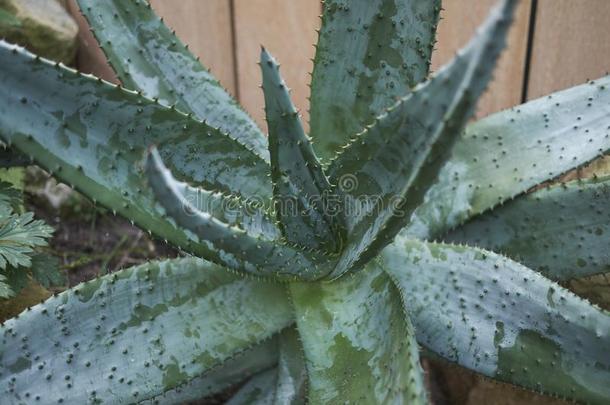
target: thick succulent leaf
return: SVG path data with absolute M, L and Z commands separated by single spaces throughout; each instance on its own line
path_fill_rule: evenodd
M 73 185 L 86 195 L 121 214 L 142 227 L 186 250 L 191 250 L 188 235 L 165 220 L 154 207 L 154 199 L 144 184 L 145 178 L 138 166 L 147 147 L 156 143 L 163 157 L 183 179 L 203 185 L 209 190 L 229 192 L 248 198 L 264 201 L 271 197 L 271 188 L 267 178 L 269 166 L 234 139 L 177 111 L 163 107 L 132 92 L 83 76 L 63 67 L 35 57 L 20 48 L 3 43 L 0 46 L 0 59 L 3 67 L 0 71 L 0 136 L 65 182 Z M 193 250 L 198 255 L 205 256 L 210 252 Z
M 54 64 L 6 42 L 0 42 L 0 59 L 4 65 L 0 77 L 2 96 L 1 112 L 3 137 L 28 155 L 33 155 L 34 146 L 26 149 L 23 145 L 28 139 L 45 147 L 55 155 L 60 155 L 59 146 L 65 151 L 60 157 L 70 156 L 73 167 L 80 163 L 85 174 L 101 176 L 110 170 L 117 177 L 125 177 L 123 166 L 142 158 L 144 150 L 151 144 L 157 144 L 162 154 L 182 177 L 215 190 L 226 191 L 245 196 L 270 197 L 271 189 L 266 180 L 269 168 L 267 164 L 236 139 L 171 108 L 167 108 L 133 92 L 76 72 L 59 64 Z M 134 181 L 125 181 L 126 186 L 133 186 Z M 81 161 L 75 162 L 74 156 L 78 156 Z M 43 131 L 47 139 L 40 139 Z
M 158 99 L 164 105 L 175 105 L 179 110 L 193 114 L 210 125 L 234 136 L 266 160 L 268 155 L 266 138 L 254 122 L 211 74 L 153 11 L 146 0 L 111 0 L 107 1 L 85 0 L 78 0 L 80 7 L 101 47 L 124 86 L 136 90 L 140 90 L 146 97 Z
M 310 248 L 323 248 L 330 251 L 337 251 L 342 243 L 339 233 L 343 228 L 338 222 L 339 216 L 325 205 L 325 200 L 333 193 L 330 185 L 315 154 L 309 139 L 305 134 L 299 114 L 290 98 L 289 91 L 279 72 L 279 66 L 275 59 L 262 47 L 260 64 L 262 70 L 266 117 L 269 131 L 269 148 L 271 163 L 271 170 L 276 214 L 285 236 L 289 241 Z
M 304 349 L 309 377 L 309 399 L 311 403 L 358 403 L 366 404 L 397 403 L 426 404 L 422 374 L 418 354 L 418 349 L 411 326 L 403 311 L 399 293 L 388 276 L 375 263 L 371 263 L 367 269 L 350 277 L 345 277 L 332 283 L 317 284 L 291 283 L 292 300 L 295 308 L 297 325 Z
M 203 374 L 243 351 L 290 325 L 293 321 L 284 286 L 239 278 L 212 264 L 196 259 L 189 258 L 142 265 L 80 285 L 24 312 L 0 327 L 0 393 L 4 399 L 17 403 L 39 398 L 38 403 L 86 403 L 100 399 L 114 403 L 129 403 L 157 396 Z
M 282 332 L 279 338 L 279 357 L 277 367 L 273 367 L 254 376 L 228 401 L 229 405 L 248 404 L 287 405 L 293 405 L 306 404 L 307 374 L 297 330 L 292 327 Z
M 151 147 L 149 152 L 151 157 L 147 163 L 147 170 L 150 175 L 155 176 L 159 175 L 161 171 L 165 172 L 165 181 L 171 183 L 171 187 L 180 195 L 183 200 L 198 211 L 202 211 L 221 222 L 233 227 L 237 227 L 247 232 L 251 235 L 268 239 L 276 239 L 282 236 L 278 225 L 268 212 L 263 201 L 254 197 L 243 199 L 232 194 L 210 191 L 201 187 L 194 187 L 185 182 L 174 179 L 165 166 L 156 147 Z
M 601 179 L 581 180 L 551 186 L 519 197 L 498 208 L 479 216 L 445 236 L 444 240 L 450 242 L 459 242 L 474 245 L 502 253 L 552 279 L 563 280 L 610 272 L 610 177 Z
M 298 332 L 294 327 L 286 330 L 281 334 L 279 344 L 279 356 L 277 368 L 277 385 L 275 391 L 274 405 L 278 405 L 288 404 L 295 405 L 305 405 L 307 402 L 307 371 L 303 351 Z
M 354 134 L 359 132 L 385 109 L 394 104 L 397 98 L 406 96 L 412 88 L 427 77 L 441 4 L 440 0 L 421 1 L 417 0 L 371 0 L 365 1 L 325 0 L 321 28 L 314 64 L 311 94 L 311 134 L 315 141 L 316 151 L 321 158 L 328 159 Z
M 222 221 L 208 213 L 199 210 L 188 201 L 182 191 L 182 184 L 174 179 L 171 173 L 164 165 L 156 149 L 152 148 L 146 163 L 146 173 L 155 195 L 169 216 L 181 227 L 193 233 L 204 248 L 213 253 L 213 260 L 231 269 L 259 276 L 273 276 L 283 278 L 294 279 L 298 276 L 303 279 L 316 279 L 328 274 L 330 265 L 325 257 L 313 251 L 305 251 L 286 243 L 282 240 L 268 239 L 263 234 L 255 235 L 242 228 Z
M 15 214 L 4 218 L 0 218 L 0 269 L 5 269 L 9 266 L 16 267 L 29 267 L 31 264 L 31 257 L 36 246 L 43 246 L 47 244 L 47 239 L 53 234 L 53 228 L 47 225 L 41 220 L 34 220 L 32 212 L 27 212 L 23 214 Z
M 452 157 L 441 171 L 438 182 L 429 190 L 422 205 L 416 210 L 408 229 L 408 234 L 419 237 L 436 238 L 470 218 L 488 210 L 528 190 L 532 187 L 588 162 L 610 150 L 610 75 L 601 79 L 535 100 L 513 109 L 495 114 L 469 126 L 454 148 Z
M 339 276 L 352 268 L 358 268 L 371 259 L 406 225 L 412 213 L 423 200 L 427 189 L 437 180 L 438 173 L 450 155 L 451 149 L 474 110 L 478 99 L 486 87 L 503 46 L 517 0 L 504 0 L 492 13 L 477 35 L 456 57 L 452 62 L 377 119 L 375 123 L 354 138 L 332 162 L 329 171 L 333 184 L 343 185 L 346 179 L 353 179 L 354 186 L 347 195 L 346 201 L 347 209 L 354 214 L 348 217 L 348 244 L 333 276 Z
M 384 265 L 402 291 L 406 307 L 410 311 L 419 343 L 448 360 L 493 378 L 541 392 L 590 403 L 606 404 L 610 398 L 610 314 L 602 311 L 553 282 L 517 263 L 493 253 L 471 247 L 427 243 L 400 237 L 381 254 Z
M 232 194 L 209 191 L 201 187 L 194 187 L 185 182 L 180 182 L 175 179 L 175 187 L 191 205 L 201 211 L 206 212 L 215 218 L 230 225 L 239 227 L 254 235 L 261 235 L 272 240 L 281 236 L 279 225 L 269 212 L 264 202 L 256 198 L 243 199 Z
M 227 405 L 249 405 L 253 404 L 260 405 L 274 405 L 275 393 L 278 377 L 278 372 L 276 368 L 273 368 L 260 373 L 250 379 L 227 403 Z
M 220 393 L 241 382 L 251 376 L 259 373 L 263 370 L 267 370 L 276 366 L 278 359 L 277 345 L 279 344 L 277 336 L 245 351 L 226 361 L 221 365 L 179 387 L 166 392 L 159 396 L 140 403 L 155 405 L 183 404 L 192 401 L 196 401 L 206 397 Z

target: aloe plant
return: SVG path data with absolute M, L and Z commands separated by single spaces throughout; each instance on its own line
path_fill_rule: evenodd
M 501 0 L 477 35 L 446 67 L 428 75 L 441 1 L 391 0 L 326 0 L 313 72 L 310 134 L 306 134 L 274 58 L 262 48 L 261 62 L 268 128 L 268 138 L 143 0 L 79 1 L 82 9 L 123 86 L 116 86 L 51 62 L 4 42 L 0 47 L 0 132 L 4 141 L 86 195 L 184 251 L 187 257 L 145 264 L 78 285 L 4 323 L 0 330 L 0 403 L 177 403 L 211 395 L 244 381 L 229 403 L 427 403 L 419 353 L 438 356 L 492 378 L 542 393 L 588 403 L 606 404 L 610 398 L 610 315 L 562 287 L 556 281 L 605 272 L 610 262 L 607 255 L 610 177 L 537 188 L 610 150 L 610 76 L 468 123 L 503 46 L 516 0 Z M 499 248 L 505 256 L 484 249 Z

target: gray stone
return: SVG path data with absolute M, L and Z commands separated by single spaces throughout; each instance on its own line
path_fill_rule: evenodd
M 66 63 L 71 63 L 74 59 L 76 52 L 77 44 L 78 26 L 73 18 L 57 0 L 0 0 L 0 36 L 10 42 L 24 46 L 33 52 L 41 56 Z

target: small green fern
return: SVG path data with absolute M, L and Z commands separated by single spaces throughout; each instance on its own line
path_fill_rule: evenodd
M 58 270 L 58 265 L 49 256 L 40 254 L 36 249 L 47 245 L 47 239 L 51 237 L 53 229 L 40 220 L 34 220 L 32 212 L 18 213 L 14 212 L 22 204 L 21 193 L 9 183 L 0 181 L 0 298 L 8 298 L 12 297 L 27 284 L 29 273 L 33 274 L 34 278 L 44 280 L 45 286 L 63 284 L 63 278 Z
M 23 266 L 28 268 L 31 264 L 31 256 L 36 246 L 42 246 L 46 245 L 46 238 L 51 237 L 52 229 L 39 220 L 34 220 L 31 211 L 23 214 L 14 214 L 0 220 L 0 269 L 6 269 L 8 265 L 15 267 Z

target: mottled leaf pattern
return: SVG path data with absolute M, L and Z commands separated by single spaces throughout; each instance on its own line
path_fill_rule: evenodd
M 198 249 L 186 233 L 161 217 L 140 167 L 147 147 L 155 143 L 165 160 L 185 180 L 202 185 L 212 191 L 222 191 L 264 202 L 271 197 L 271 188 L 267 179 L 268 165 L 236 140 L 205 124 L 176 111 L 159 105 L 134 93 L 79 74 L 71 70 L 36 57 L 26 51 L 2 42 L 0 46 L 0 60 L 5 62 L 0 72 L 0 137 L 34 159 L 40 165 L 94 200 L 126 217 L 140 226 L 184 249 L 205 257 L 211 255 L 206 249 Z
M 293 322 L 284 286 L 248 280 L 229 274 L 226 270 L 198 259 L 187 258 L 142 265 L 77 286 L 27 311 L 0 327 L 0 392 L 4 400 L 18 404 L 23 398 L 38 399 L 40 403 L 86 403 L 100 399 L 117 403 L 125 403 L 151 398 L 184 384 L 288 326 Z
M 276 335 L 275 337 L 242 352 L 202 375 L 194 378 L 183 385 L 165 392 L 159 396 L 140 402 L 145 405 L 172 404 L 183 404 L 190 401 L 196 401 L 222 392 L 252 376 L 261 372 L 275 367 L 278 360 L 277 349 L 278 339 Z
M 155 98 L 165 105 L 169 106 L 174 105 L 182 111 L 193 114 L 201 120 L 205 120 L 208 124 L 234 136 L 250 148 L 256 154 L 268 161 L 266 138 L 254 122 L 232 97 L 155 13 L 146 0 L 78 0 L 82 13 L 87 19 L 93 32 L 120 80 L 126 87 L 140 91 L 149 98 Z
M 351 277 L 346 277 L 332 283 L 319 284 L 295 283 L 291 285 L 292 298 L 295 306 L 297 325 L 303 344 L 309 376 L 309 400 L 313 403 L 356 403 L 371 404 L 400 402 L 407 399 L 410 404 L 425 404 L 425 394 L 419 362 L 418 350 L 410 323 L 406 320 L 398 292 L 393 286 L 391 280 L 374 262 L 367 269 Z
M 291 242 L 313 249 L 324 249 L 334 253 L 341 247 L 343 227 L 337 215 L 334 215 L 324 201 L 333 191 L 304 131 L 299 114 L 291 100 L 287 86 L 279 72 L 279 63 L 263 48 L 261 52 L 261 65 L 265 103 L 266 118 L 269 130 L 269 147 L 271 162 L 271 179 L 273 183 L 275 210 L 285 236 Z
M 590 403 L 605 404 L 610 396 L 610 344 L 610 314 L 599 310 L 560 286 L 526 267 L 496 254 L 476 248 L 428 243 L 399 237 L 382 254 L 384 268 L 395 279 L 405 298 L 405 308 L 411 313 L 419 342 L 442 357 L 488 376 L 541 392 Z
M 408 228 L 410 235 L 425 238 L 436 238 L 470 218 L 505 202 L 537 185 L 594 159 L 610 150 L 610 75 L 603 78 L 529 102 L 521 106 L 489 116 L 469 126 L 462 137 L 455 145 L 452 156 L 441 171 L 438 182 L 428 190 L 423 204 L 416 210 Z
M 436 181 L 439 173 L 462 129 L 474 111 L 477 100 L 486 87 L 503 46 L 517 0 L 504 0 L 492 13 L 478 34 L 454 59 L 431 79 L 414 90 L 412 95 L 403 99 L 376 120 L 367 130 L 353 138 L 350 143 L 335 157 L 329 169 L 330 180 L 341 187 L 344 179 L 352 175 L 355 187 L 347 193 L 345 208 L 351 213 L 348 217 L 348 243 L 332 276 L 336 277 L 371 260 L 407 223 L 412 213 L 423 200 L 426 192 Z
M 562 280 L 593 275 L 610 271 L 610 182 L 609 178 L 575 181 L 564 184 L 557 184 L 517 198 L 493 210 L 475 218 L 444 237 L 445 241 L 469 244 L 500 252 L 555 280 Z
M 279 346 L 279 356 L 277 368 L 278 377 L 274 403 L 276 405 L 288 404 L 295 405 L 303 405 L 307 403 L 307 389 L 308 383 L 305 359 L 298 331 L 294 328 L 290 328 L 283 332 L 280 337 Z
M 360 131 L 385 109 L 393 105 L 398 97 L 405 97 L 414 86 L 425 79 L 428 73 L 441 4 L 441 0 L 369 0 L 365 1 L 325 0 L 321 29 L 314 64 L 311 97 L 311 135 L 315 142 L 316 151 L 321 158 L 330 159 L 340 147 L 347 143 L 349 138 Z
M 164 165 L 157 150 L 153 148 L 147 159 L 146 172 L 150 185 L 155 195 L 170 217 L 181 227 L 196 235 L 197 243 L 213 254 L 212 260 L 234 270 L 258 276 L 273 276 L 294 279 L 297 275 L 309 279 L 317 279 L 327 274 L 330 265 L 324 262 L 325 257 L 314 251 L 303 251 L 280 240 L 267 239 L 265 235 L 250 234 L 248 230 L 223 222 L 204 211 L 199 210 L 181 193 L 185 186 L 174 179 L 171 173 Z
M 586 403 L 607 404 L 610 396 L 610 315 L 553 282 L 608 271 L 609 178 L 605 177 L 554 185 L 542 184 L 610 150 L 610 76 L 485 118 L 462 131 L 490 77 L 517 0 L 502 0 L 470 45 L 449 65 L 426 82 L 441 0 L 325 0 L 312 82 L 310 140 L 272 57 L 263 49 L 261 62 L 270 144 L 245 112 L 154 13 L 146 0 L 77 0 L 124 87 L 115 86 L 32 55 L 21 48 L 0 41 L 0 137 L 10 153 L 0 153 L 0 165 L 31 160 L 92 199 L 179 248 L 219 264 L 192 257 L 148 263 L 78 285 L 0 324 L 0 403 L 112 403 L 179 404 L 219 393 L 240 382 L 228 404 L 426 404 L 427 397 L 417 344 L 446 359 L 493 378 L 540 392 Z M 26 270 L 32 247 L 47 237 L 28 228 L 33 218 L 12 214 L 14 198 L 0 182 L 0 289 L 0 298 L 7 298 L 35 277 L 49 287 L 66 284 L 41 256 Z M 278 211 L 278 202 L 297 200 L 294 212 Z M 497 249 L 513 259 L 480 248 Z M 26 222 L 5 227 L 17 218 Z

